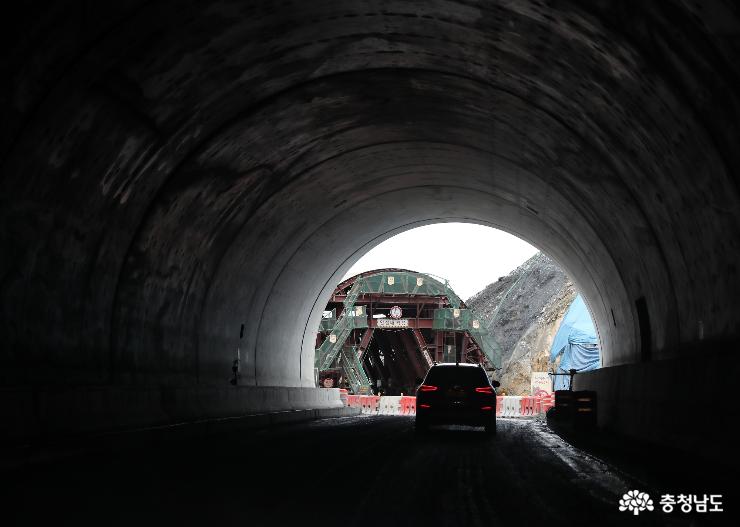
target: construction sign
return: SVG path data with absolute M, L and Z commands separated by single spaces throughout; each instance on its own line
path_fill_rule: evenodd
M 552 380 L 550 376 L 547 372 L 531 372 L 531 394 L 534 396 L 543 396 L 552 394 Z

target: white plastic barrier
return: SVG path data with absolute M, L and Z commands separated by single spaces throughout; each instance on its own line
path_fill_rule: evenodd
M 367 403 L 363 404 L 363 413 L 367 413 L 381 415 L 415 415 L 415 397 L 403 396 L 384 396 L 380 397 L 363 397 L 360 399 L 368 399 Z M 497 417 L 531 417 L 536 415 L 542 411 L 541 407 L 540 398 L 534 397 L 510 396 L 498 397 L 497 406 Z M 377 407 L 377 412 L 373 409 Z
M 400 408 L 401 396 L 383 396 L 380 399 L 379 415 L 400 415 Z
M 364 396 L 359 396 L 362 411 L 361 409 L 362 414 L 369 414 L 373 415 L 378 413 L 380 397 L 376 396 Z
M 502 417 L 516 417 L 520 416 L 521 396 L 505 396 L 503 399 Z

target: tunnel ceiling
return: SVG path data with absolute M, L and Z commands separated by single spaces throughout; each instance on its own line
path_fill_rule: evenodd
M 342 273 L 366 250 L 396 232 L 434 221 L 471 221 L 504 228 L 548 251 L 569 273 L 584 293 L 599 330 L 606 365 L 669 357 L 699 349 L 704 342 L 737 339 L 740 316 L 738 301 L 740 123 L 738 9 L 732 2 L 516 2 L 288 1 L 232 3 L 121 2 L 115 5 L 63 4 L 6 18 L 2 123 L 2 306 L 5 325 L 2 383 L 217 383 L 227 377 L 241 322 L 246 324 L 244 380 L 263 385 L 313 385 L 312 340 L 322 308 Z

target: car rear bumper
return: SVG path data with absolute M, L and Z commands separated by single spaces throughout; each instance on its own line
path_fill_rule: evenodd
M 495 419 L 495 411 L 491 410 L 469 409 L 421 409 L 417 407 L 416 419 L 422 421 L 427 424 L 455 424 L 473 426 L 485 426 Z

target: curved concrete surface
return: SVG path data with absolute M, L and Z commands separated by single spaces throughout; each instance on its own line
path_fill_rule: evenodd
M 474 2 L 326 1 L 314 2 L 219 2 L 185 7 L 175 2 L 131 2 L 105 8 L 65 4 L 7 19 L 2 125 L 2 302 L 4 341 L 0 382 L 25 400 L 17 418 L 39 411 L 33 395 L 41 387 L 222 387 L 228 380 L 241 323 L 245 323 L 243 384 L 259 386 L 313 387 L 313 338 L 321 310 L 337 281 L 362 252 L 401 230 L 432 222 L 469 221 L 499 227 L 523 237 L 557 259 L 582 289 L 599 330 L 606 366 L 684 357 L 716 342 L 737 342 L 740 324 L 739 227 L 740 107 L 737 10 L 721 1 L 619 4 L 512 2 L 501 5 Z

